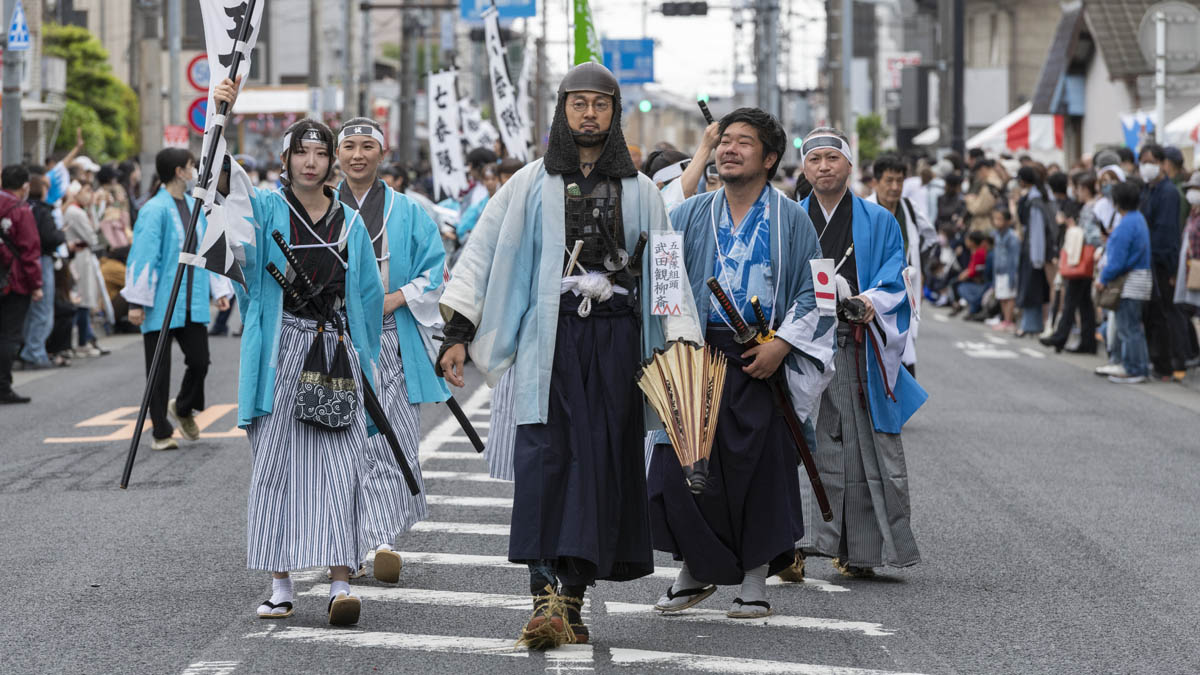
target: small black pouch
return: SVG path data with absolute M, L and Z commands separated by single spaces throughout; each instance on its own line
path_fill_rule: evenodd
M 294 415 L 300 422 L 331 431 L 341 431 L 350 427 L 359 408 L 358 393 L 345 343 L 341 322 L 335 315 L 338 333 L 338 342 L 333 355 L 332 362 L 327 365 L 324 356 L 323 332 L 324 324 L 319 325 L 317 333 L 307 355 L 298 381 Z

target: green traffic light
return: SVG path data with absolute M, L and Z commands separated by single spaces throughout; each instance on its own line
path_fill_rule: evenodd
M 708 103 L 710 99 L 708 94 L 701 94 L 697 96 L 697 100 L 706 103 Z
M 799 137 L 793 138 L 793 145 L 795 149 L 800 149 L 803 143 L 803 139 Z
M 642 99 L 639 104 L 639 110 L 643 113 L 647 113 L 651 111 L 652 107 L 652 102 L 646 99 Z

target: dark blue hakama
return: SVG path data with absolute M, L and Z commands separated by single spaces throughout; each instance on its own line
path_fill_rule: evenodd
M 510 562 L 552 566 L 565 584 L 585 584 L 597 580 L 625 581 L 648 575 L 653 571 L 643 458 L 644 431 L 642 398 L 635 379 L 641 358 L 640 322 L 628 296 L 615 295 L 610 301 L 595 304 L 586 319 L 577 315 L 580 298 L 571 294 L 562 295 L 551 378 L 547 423 L 517 426 L 514 451 L 515 486 L 509 545 Z
M 794 545 L 804 534 L 797 466 L 798 454 L 781 412 L 777 409 L 768 383 L 746 376 L 738 362 L 741 354 L 754 344 L 738 345 L 728 328 L 709 326 L 706 336 L 708 344 L 725 352 L 730 357 L 709 466 L 708 488 L 700 496 L 691 494 L 672 446 L 663 444 L 655 447 L 647 480 L 654 548 L 685 560 L 692 576 L 698 581 L 722 585 L 741 584 L 745 570 L 767 564 L 772 575 L 792 564 Z

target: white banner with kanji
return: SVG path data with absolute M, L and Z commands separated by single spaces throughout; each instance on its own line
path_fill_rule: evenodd
M 456 87 L 456 70 L 428 74 L 427 92 L 429 105 L 428 132 L 430 147 L 430 160 L 434 183 L 435 194 L 439 199 L 443 195 L 456 199 L 469 189 L 461 140 L 462 136 L 459 128 L 460 120 Z
M 498 132 L 491 122 L 483 120 L 481 111 L 470 98 L 465 97 L 459 100 L 459 108 L 464 138 L 467 142 L 468 148 L 473 149 L 478 147 L 493 148 L 494 144 L 500 137 Z
M 681 315 L 681 306 L 683 299 L 683 261 L 682 256 L 683 246 L 681 234 L 673 232 L 654 233 L 651 249 L 651 273 L 652 315 L 662 315 L 677 316 Z
M 488 56 L 489 74 L 493 97 L 493 115 L 507 151 L 508 155 L 523 162 L 528 161 L 528 146 L 529 132 L 525 120 L 525 115 L 518 105 L 517 93 L 511 81 L 507 67 L 504 47 L 500 37 L 498 13 L 494 6 L 482 12 L 485 23 L 485 43 Z

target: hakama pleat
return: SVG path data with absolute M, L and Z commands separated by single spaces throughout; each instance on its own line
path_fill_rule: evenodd
M 513 458 L 516 433 L 514 368 L 509 368 L 502 376 L 493 392 L 490 423 L 484 453 L 484 457 L 488 465 L 490 478 L 514 481 Z
M 362 408 L 350 427 L 342 431 L 328 431 L 301 422 L 293 416 L 298 378 L 316 332 L 317 323 L 284 313 L 280 329 L 273 412 L 254 419 L 246 429 L 254 459 L 248 499 L 247 530 L 247 566 L 251 569 L 281 572 L 316 566 L 357 566 L 361 559 L 356 502 L 362 476 L 367 435 Z M 321 335 L 327 359 L 331 359 L 339 338 L 331 325 Z M 362 378 L 356 350 L 346 349 L 356 383 L 361 393 Z
M 416 523 L 429 517 L 418 455 L 420 435 L 420 407 L 409 402 L 394 315 L 389 314 L 384 317 L 379 361 L 381 389 L 378 393 L 388 418 L 421 491 L 417 496 L 411 494 L 385 436 L 381 433 L 368 438 L 366 445 L 365 470 L 359 493 L 358 512 L 360 531 L 360 560 L 365 560 L 367 553 L 383 544 L 394 545 L 397 536 L 409 530 Z
M 816 428 L 817 442 L 813 453 L 835 517 L 828 524 L 818 518 L 810 521 L 810 536 L 804 549 L 824 556 L 841 558 L 846 564 L 860 567 L 909 566 L 920 562 L 920 555 L 910 524 L 909 485 L 900 435 L 875 432 L 869 409 L 860 401 L 859 390 L 867 389 L 866 343 L 856 348 L 852 337 L 841 343 L 845 336 L 840 329 L 839 346 L 835 358 L 836 375 L 822 396 Z
M 546 423 L 517 426 L 514 450 L 515 485 L 508 558 L 515 563 L 549 564 L 559 571 L 560 579 L 622 581 L 641 577 L 653 572 L 642 450 L 644 429 L 642 399 L 635 380 L 641 354 L 639 321 L 626 296 L 616 296 L 608 302 L 596 303 L 586 319 L 575 313 L 580 298 L 564 293 L 557 328 Z
M 718 415 L 715 441 L 710 455 L 708 485 L 701 495 L 692 495 L 672 446 L 656 445 L 647 480 L 654 548 L 686 561 L 692 576 L 700 582 L 726 585 L 741 584 L 745 570 L 768 564 L 771 575 L 793 563 L 794 543 L 804 532 L 795 446 L 767 382 L 748 377 L 732 359 L 727 367 L 725 389 Z M 731 331 L 709 327 L 707 343 L 738 358 L 749 346 L 735 344 Z

